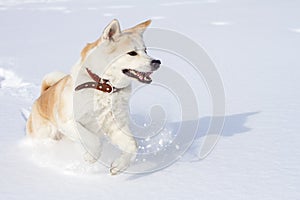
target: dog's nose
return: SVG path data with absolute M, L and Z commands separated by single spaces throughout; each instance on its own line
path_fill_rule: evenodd
M 151 63 L 152 68 L 153 66 L 153 70 L 157 70 L 160 66 L 161 62 L 160 60 L 152 60 Z
M 159 64 L 160 66 L 161 62 L 160 60 L 153 60 L 152 59 L 151 64 Z

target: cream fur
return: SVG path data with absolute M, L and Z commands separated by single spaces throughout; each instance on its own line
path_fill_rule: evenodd
M 145 46 L 142 37 L 143 32 L 151 21 L 147 21 L 127 30 L 121 32 L 119 24 L 117 20 L 113 20 L 105 29 L 101 37 L 93 43 L 88 44 L 81 52 L 81 57 L 72 69 L 71 74 L 67 75 L 60 73 L 52 73 L 46 76 L 43 81 L 40 97 L 34 102 L 30 116 L 27 122 L 26 129 L 28 135 L 37 138 L 52 138 L 57 140 L 63 137 L 69 138 L 75 141 L 79 141 L 86 145 L 87 151 L 85 154 L 85 159 L 90 162 L 94 162 L 101 156 L 101 142 L 98 138 L 104 134 L 108 136 L 113 144 L 117 145 L 123 153 L 120 157 L 111 164 L 110 170 L 111 174 L 116 174 L 126 169 L 129 165 L 137 150 L 137 145 L 135 140 L 132 136 L 129 128 L 128 103 L 131 93 L 131 81 L 134 80 L 121 72 L 124 67 L 128 67 L 143 72 L 155 71 L 151 68 L 150 63 L 153 59 L 144 52 Z M 77 85 L 91 80 L 84 68 L 87 67 L 103 78 L 109 79 L 114 87 L 122 88 L 121 91 L 111 94 L 101 92 L 94 89 L 86 89 L 74 92 L 74 89 Z M 128 56 L 127 53 L 134 50 L 138 52 L 139 56 Z

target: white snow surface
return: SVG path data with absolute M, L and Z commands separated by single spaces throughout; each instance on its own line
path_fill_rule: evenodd
M 300 199 L 300 136 L 299 132 L 300 100 L 300 64 L 299 60 L 300 42 L 299 1 L 206 0 L 192 1 L 177 0 L 131 1 L 61 0 L 0 0 L 0 121 L 0 199 L 91 199 L 239 199 Z M 209 124 L 209 109 L 200 114 L 200 127 L 193 145 L 180 160 L 168 167 L 153 173 L 137 175 L 125 174 L 110 176 L 107 168 L 99 164 L 89 165 L 82 160 L 82 147 L 69 141 L 32 141 L 25 138 L 25 121 L 27 110 L 39 93 L 39 87 L 42 77 L 47 73 L 57 70 L 67 72 L 76 61 L 83 46 L 97 38 L 109 21 L 114 18 L 119 19 L 122 27 L 128 27 L 147 19 L 153 19 L 152 26 L 174 30 L 187 36 L 204 47 L 215 63 L 224 84 L 226 96 L 226 107 L 225 124 L 221 137 L 213 151 L 203 160 L 197 160 L 197 154 L 201 145 L 201 136 Z M 169 137 L 159 139 L 157 145 L 169 140 Z M 200 108 L 206 107 L 206 101 L 202 101 Z M 152 144 L 145 144 L 146 149 Z

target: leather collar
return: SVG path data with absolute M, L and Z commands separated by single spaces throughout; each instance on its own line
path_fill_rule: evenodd
M 117 92 L 122 89 L 118 88 L 117 88 L 113 86 L 112 85 L 109 80 L 100 78 L 97 74 L 93 73 L 90 69 L 86 68 L 86 72 L 87 71 L 89 75 L 94 81 L 88 82 L 83 83 L 79 85 L 75 88 L 75 91 L 81 90 L 82 89 L 91 88 L 107 93 L 111 94 Z

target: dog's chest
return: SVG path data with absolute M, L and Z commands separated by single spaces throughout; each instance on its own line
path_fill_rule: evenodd
M 94 106 L 94 113 L 96 116 L 97 125 L 100 127 L 101 131 L 105 131 L 103 132 L 108 133 L 115 127 L 120 125 L 121 124 L 128 124 L 129 120 L 129 102 L 130 92 L 126 91 L 123 91 L 112 94 L 95 93 Z
M 104 93 L 101 91 L 90 89 L 82 90 L 74 95 L 74 101 L 74 114 L 75 120 L 85 127 L 87 129 L 92 132 L 96 134 L 109 134 L 116 131 L 115 128 L 120 126 L 128 126 L 129 122 L 129 100 L 131 92 L 131 88 L 129 87 L 121 90 L 115 93 L 110 94 L 108 93 Z

